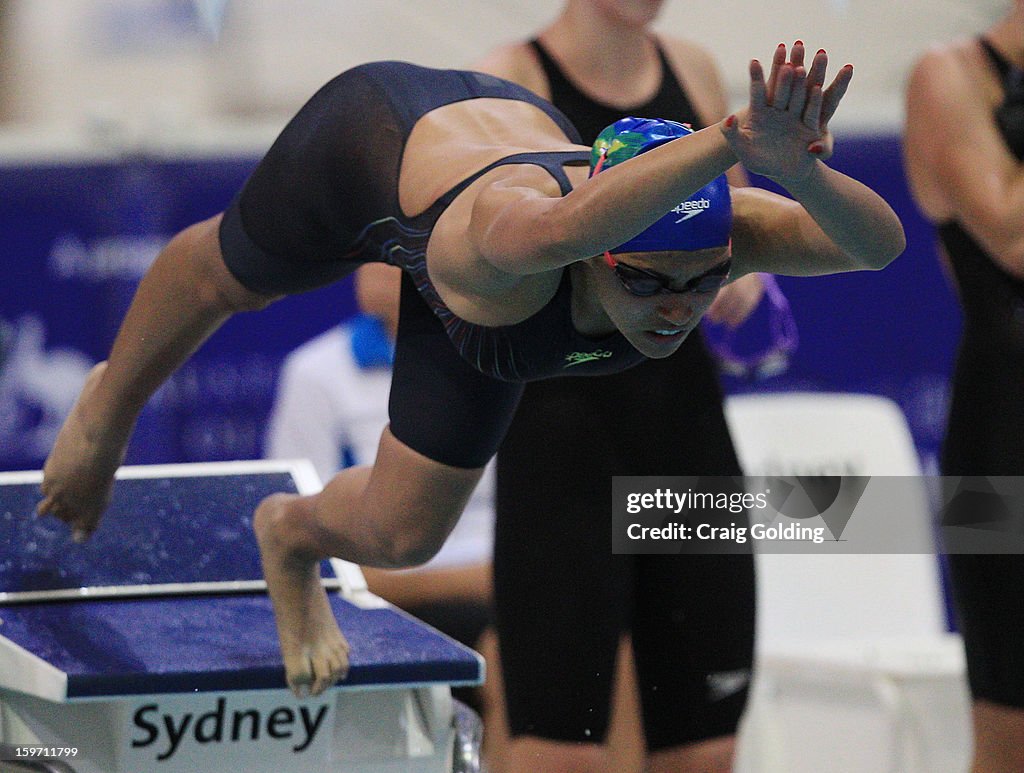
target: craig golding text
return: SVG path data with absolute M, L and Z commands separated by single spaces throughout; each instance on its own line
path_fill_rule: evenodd
M 631 540 L 731 541 L 737 544 L 744 544 L 750 539 L 757 541 L 809 541 L 819 545 L 825 541 L 825 528 L 804 526 L 795 523 L 779 524 L 755 523 L 749 527 L 732 524 L 725 526 L 716 526 L 706 523 L 701 523 L 694 526 L 680 523 L 671 523 L 655 527 L 632 523 L 627 528 L 627 537 Z

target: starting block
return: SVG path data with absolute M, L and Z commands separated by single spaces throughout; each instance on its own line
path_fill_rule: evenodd
M 960 635 L 947 633 L 938 562 L 934 554 L 823 554 L 757 554 L 758 622 L 755 676 L 738 744 L 736 773 L 962 773 L 970 768 L 970 701 Z M 891 516 L 921 535 L 921 545 L 931 534 L 931 513 L 912 436 L 900 408 L 890 400 L 870 394 L 780 393 L 733 396 L 726 401 L 726 414 L 742 465 L 749 475 L 903 476 L 919 484 Z
M 369 594 L 358 567 L 341 561 L 324 561 L 321 573 L 335 614 L 351 646 L 349 677 L 317 698 L 296 700 L 286 688 L 271 605 L 266 593 L 250 517 L 261 498 L 275 492 L 314 493 L 321 485 L 310 464 L 303 462 L 237 462 L 225 463 L 127 467 L 119 471 L 111 504 L 100 527 L 87 544 L 72 543 L 67 527 L 52 518 L 35 518 L 40 472 L 0 474 L 0 771 L 55 770 L 92 773 L 261 771 L 375 773 L 429 773 L 476 770 L 464 716 L 452 699 L 450 687 L 479 684 L 484 677 L 481 656 Z

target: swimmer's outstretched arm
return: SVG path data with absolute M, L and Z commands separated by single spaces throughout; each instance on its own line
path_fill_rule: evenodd
M 519 182 L 519 177 L 490 185 L 476 197 L 467 233 L 472 247 L 485 260 L 507 274 L 528 275 L 552 271 L 599 254 L 624 242 L 660 218 L 664 213 L 734 165 L 737 157 L 716 125 L 665 144 L 582 182 L 564 197 Z
M 96 528 L 109 499 L 114 473 L 120 464 L 139 413 L 152 394 L 225 320 L 238 311 L 262 308 L 273 299 L 247 290 L 229 273 L 221 257 L 218 238 L 219 215 L 183 230 L 162 250 L 140 284 L 115 341 L 109 359 L 93 370 L 77 403 L 62 428 L 45 466 L 39 514 L 50 514 L 69 524 L 77 540 L 86 539 Z
M 594 256 L 630 238 L 688 196 L 740 160 L 749 170 L 781 181 L 811 209 L 815 222 L 820 216 L 838 245 L 829 242 L 838 255 L 856 247 L 855 258 L 819 267 L 819 273 L 877 264 L 884 260 L 876 255 L 865 265 L 861 255 L 878 250 L 890 260 L 901 251 L 902 228 L 882 229 L 885 238 L 899 230 L 899 239 L 887 239 L 881 244 L 859 242 L 864 233 L 859 227 L 843 228 L 836 217 L 829 222 L 825 211 L 839 196 L 850 205 L 838 208 L 872 223 L 867 236 L 877 233 L 878 221 L 896 217 L 874 193 L 824 166 L 820 161 L 832 152 L 828 122 L 842 98 L 853 72 L 851 67 L 841 69 L 828 89 L 823 86 L 828 57 L 820 50 L 808 70 L 803 67 L 803 45 L 797 45 L 789 62 L 784 45 L 777 49 L 770 77 L 766 80 L 758 62 L 751 64 L 751 99 L 748 108 L 716 125 L 667 143 L 583 182 L 562 198 L 510 178 L 484 189 L 476 199 L 469 225 L 469 237 L 479 255 L 506 273 L 523 275 L 552 270 Z M 771 266 L 759 268 L 751 265 L 743 271 L 774 270 Z

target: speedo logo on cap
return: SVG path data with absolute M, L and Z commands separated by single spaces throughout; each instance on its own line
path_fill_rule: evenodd
M 685 200 L 671 210 L 674 214 L 682 215 L 674 222 L 677 224 L 686 221 L 700 214 L 704 211 L 709 209 L 711 204 L 710 200 L 706 198 Z

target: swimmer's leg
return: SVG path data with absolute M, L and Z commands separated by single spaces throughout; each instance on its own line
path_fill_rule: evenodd
M 220 253 L 217 216 L 182 231 L 165 247 L 142 280 L 118 334 L 108 361 L 94 368 L 76 404 L 62 428 L 44 468 L 43 495 L 37 512 L 52 515 L 68 523 L 78 539 L 86 537 L 96 528 L 110 496 L 114 474 L 122 459 L 140 410 L 152 394 L 208 336 L 236 311 L 262 308 L 273 299 L 246 289 L 228 272 Z
M 977 699 L 973 705 L 974 747 L 974 762 L 970 773 L 995 773 L 1024 770 L 1024 710 L 987 700 Z
M 298 695 L 319 694 L 348 672 L 348 646 L 335 620 L 319 576 L 319 562 L 330 555 L 363 565 L 387 568 L 409 567 L 426 561 L 437 552 L 455 524 L 482 473 L 482 468 L 464 469 L 438 463 L 407 447 L 385 428 L 374 467 L 354 467 L 336 474 L 321 493 L 312 496 L 272 495 L 257 508 L 254 524 L 261 551 L 264 571 L 276 618 L 288 685 Z

